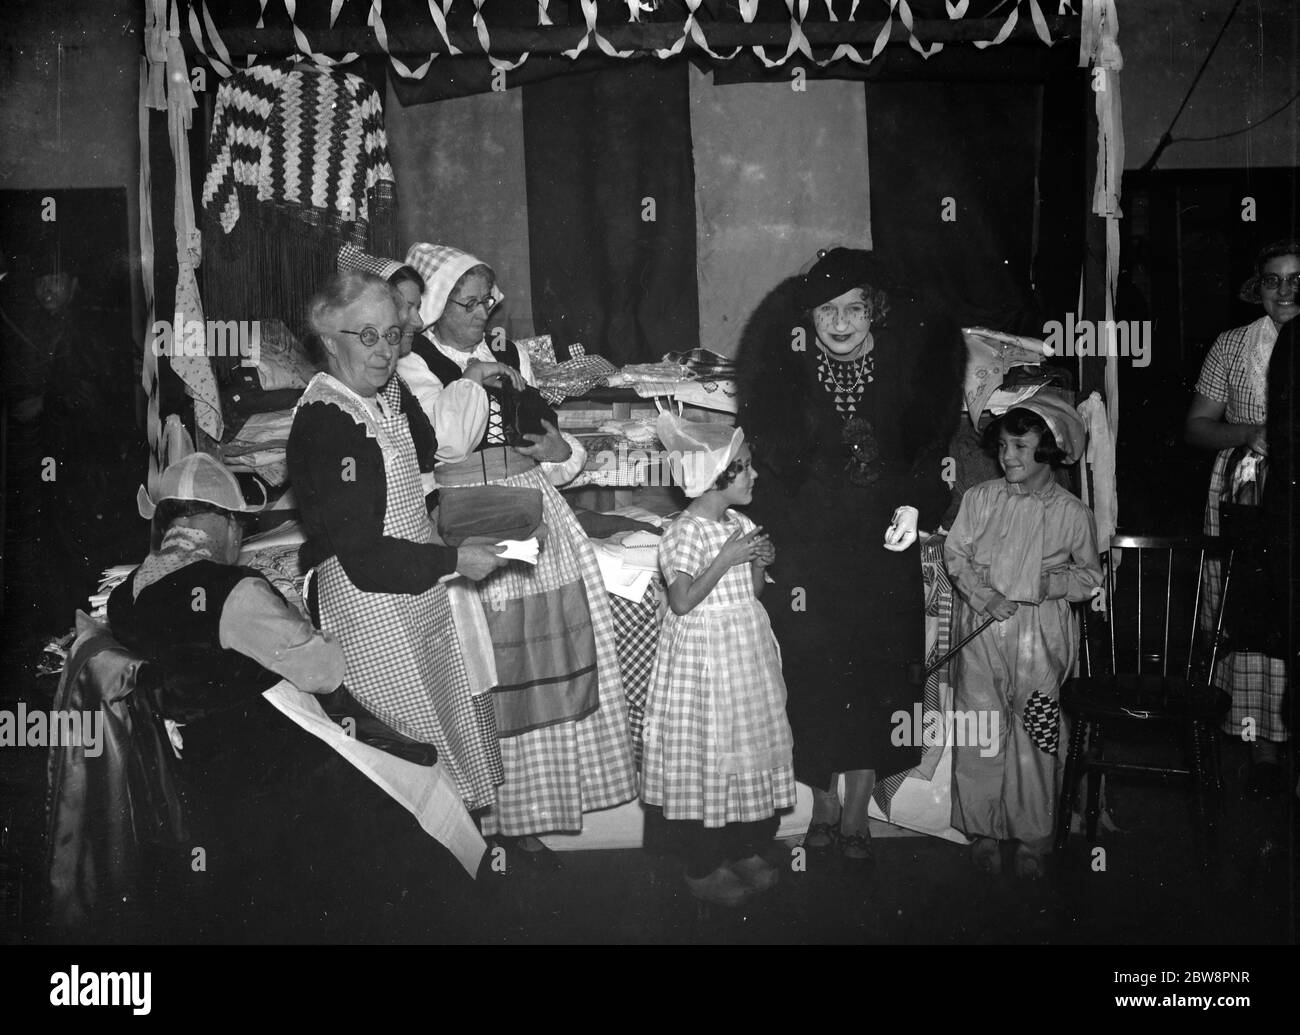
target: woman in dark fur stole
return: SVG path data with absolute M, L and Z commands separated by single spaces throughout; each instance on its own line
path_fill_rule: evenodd
M 777 583 L 763 598 L 782 649 L 797 778 L 814 788 L 814 809 L 806 847 L 828 848 L 838 843 L 846 858 L 871 861 L 867 811 L 875 781 L 917 765 L 920 745 L 893 744 L 891 717 L 898 710 L 910 714 L 922 691 L 907 680 L 906 666 L 924 653 L 923 585 L 916 530 L 936 527 L 951 494 L 941 475 L 947 444 L 958 416 L 965 350 L 960 330 L 941 306 L 894 282 L 876 256 L 864 251 L 837 248 L 822 254 L 809 273 L 781 282 L 758 307 L 746 326 L 738 356 L 740 403 L 738 422 L 752 438 L 755 465 L 760 471 L 751 511 L 782 552 L 770 574 Z M 836 791 L 840 772 L 847 778 L 842 804 Z

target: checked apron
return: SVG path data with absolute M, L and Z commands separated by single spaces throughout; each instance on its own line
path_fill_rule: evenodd
M 352 585 L 336 555 L 315 568 L 318 581 L 321 628 L 337 635 L 348 659 L 344 686 L 367 710 L 405 735 L 434 745 L 469 810 L 492 804 L 503 773 L 489 694 L 472 695 L 445 583 L 418 594 L 367 593 Z M 417 458 L 406 420 L 397 405 L 396 377 L 389 382 L 379 414 L 336 381 L 321 378 L 315 400 L 334 403 L 363 425 L 378 442 L 384 460 L 387 488 L 384 535 L 421 543 L 433 542 L 432 526 L 426 512 Z
M 569 507 L 539 466 L 516 454 L 508 461 L 513 475 L 485 468 L 489 484 L 535 488 L 541 491 L 547 536 L 535 566 L 516 561 L 503 566 L 477 584 L 493 640 L 497 671 L 503 685 L 535 679 L 534 665 L 549 655 L 551 677 L 531 687 L 535 693 L 581 703 L 573 716 L 515 730 L 508 727 L 502 700 L 497 709 L 504 780 L 498 788 L 496 809 L 483 820 L 483 833 L 515 836 L 582 829 L 582 814 L 629 801 L 635 794 L 631 740 L 611 607 L 593 547 Z M 483 484 L 486 458 L 476 453 L 460 465 L 439 465 L 436 472 L 444 494 L 464 485 Z M 572 684 L 595 681 L 589 692 L 575 692 Z

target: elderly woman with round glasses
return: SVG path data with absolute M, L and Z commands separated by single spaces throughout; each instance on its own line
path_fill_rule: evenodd
M 393 287 L 374 274 L 346 270 L 333 276 L 313 297 L 307 315 L 312 332 L 303 345 L 320 371 L 310 382 L 297 407 L 287 447 L 288 467 L 307 536 L 299 556 L 301 568 L 313 572 L 312 589 L 321 628 L 336 635 L 348 660 L 344 686 L 363 707 L 403 735 L 435 746 L 471 809 L 492 803 L 501 768 L 490 704 L 470 694 L 443 579 L 456 574 L 480 581 L 506 562 L 491 547 L 468 545 L 455 549 L 436 542 L 425 505 L 420 471 L 432 469 L 437 445 L 432 429 L 417 401 L 394 374 L 404 332 Z
M 493 693 L 505 778 L 498 790 L 497 806 L 483 827 L 536 860 L 544 858 L 536 833 L 581 830 L 583 813 L 631 800 L 635 791 L 627 714 L 615 643 L 613 618 L 594 549 L 554 485 L 571 480 L 586 459 L 576 441 L 545 421 L 543 434 L 525 434 L 521 445 L 503 424 L 503 385 L 522 388 L 533 380 L 528 354 L 505 340 L 487 344 L 488 318 L 503 299 L 492 268 L 456 248 L 421 243 L 409 249 L 406 260 L 426 281 L 420 311 L 427 330 L 397 369 L 426 406 L 443 407 L 448 392 L 467 378 L 481 385 L 490 403 L 486 429 L 464 462 L 438 464 L 434 473 L 444 497 L 459 487 L 489 485 L 535 488 L 541 492 L 547 536 L 536 567 L 513 564 L 478 583 L 495 655 L 499 685 Z
M 389 394 L 396 393 L 399 380 L 415 396 L 433 427 L 436 440 L 436 460 L 455 463 L 466 458 L 482 437 L 488 417 L 488 399 L 481 385 L 482 379 L 495 372 L 496 363 L 475 365 L 473 378 L 468 377 L 444 387 L 419 356 L 411 357 L 416 338 L 420 336 L 422 352 L 432 347 L 420 333 L 426 327 L 420 311 L 425 285 L 423 277 L 410 265 L 388 258 L 371 255 L 349 244 L 340 247 L 337 262 L 339 272 L 351 270 L 373 274 L 385 280 L 392 288 L 398 312 L 398 323 L 403 332 L 398 350 L 398 376 L 392 379 L 386 389 Z M 427 493 L 437 487 L 432 471 L 422 471 L 422 483 Z
M 1250 324 L 1225 331 L 1215 341 L 1203 364 L 1184 428 L 1187 443 L 1215 453 L 1204 520 L 1204 532 L 1209 535 L 1221 534 L 1220 505 L 1232 488 L 1232 468 L 1243 456 L 1267 456 L 1266 422 L 1269 363 L 1281 328 L 1295 318 L 1300 301 L 1300 240 L 1280 240 L 1265 247 L 1257 255 L 1254 272 L 1238 293 L 1242 300 L 1261 305 L 1265 313 Z M 1252 789 L 1264 794 L 1283 789 L 1280 753 L 1289 737 L 1281 712 L 1286 683 L 1284 660 L 1255 651 L 1233 651 L 1220 662 L 1217 683 L 1232 694 L 1232 707 L 1222 726 L 1226 733 L 1239 737 L 1246 728 L 1254 728 Z M 1203 622 L 1217 612 L 1221 596 L 1221 574 L 1218 561 L 1208 561 L 1204 583 Z

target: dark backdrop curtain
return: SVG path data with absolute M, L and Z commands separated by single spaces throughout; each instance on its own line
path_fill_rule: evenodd
M 566 349 L 575 341 L 619 364 L 659 360 L 665 353 L 698 345 L 694 179 L 686 61 L 628 60 L 616 68 L 524 86 L 523 112 L 534 324 Z
M 1063 303 L 1072 308 L 1077 287 L 1082 248 L 1082 209 L 1076 184 L 1064 198 L 1060 179 L 1068 162 L 1080 166 L 1069 128 L 1043 121 L 1046 86 L 1024 82 L 912 82 L 869 83 L 867 87 L 874 247 L 904 276 L 945 296 L 960 323 L 1041 336 L 1045 309 L 1058 318 Z M 1036 234 L 1037 176 L 1040 170 L 1040 131 L 1053 124 L 1053 139 L 1044 142 L 1041 159 L 1052 170 L 1051 201 L 1041 212 L 1052 221 Z M 1036 297 L 1030 283 L 1038 244 L 1044 250 L 1037 267 L 1049 271 L 1051 299 Z M 951 199 L 955 220 L 943 220 L 945 199 Z

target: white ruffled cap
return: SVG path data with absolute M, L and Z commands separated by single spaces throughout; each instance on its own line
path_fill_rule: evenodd
M 743 429 L 726 424 L 689 421 L 670 413 L 661 413 L 656 424 L 656 431 L 660 441 L 669 453 L 668 461 L 670 470 L 689 498 L 697 498 L 710 489 L 719 476 L 735 458 L 744 441 Z

